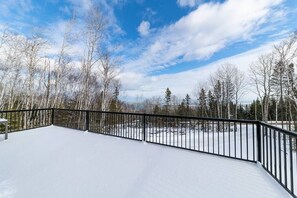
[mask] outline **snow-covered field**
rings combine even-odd
[[[8,140],[4,142],[4,136],[0,134],[0,198],[52,198],[81,197],[96,198],[100,197],[109,198],[133,198],[152,197],[156,198],[193,197],[221,198],[244,197],[255,197],[268,198],[290,197],[286,191],[259,165],[251,163],[183,150],[102,135],[57,127],[52,126],[20,132],[10,134]]]

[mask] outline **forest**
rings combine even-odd
[[[108,21],[101,13],[99,7],[93,7],[80,21],[79,32],[75,27],[78,20],[74,18],[68,21],[61,44],[54,47],[58,48],[58,53],[49,55],[48,50],[52,44],[41,35],[37,33],[26,37],[7,29],[0,30],[0,110],[54,108],[86,109],[106,111],[139,112],[159,114],[237,119],[261,120],[265,122],[283,123],[290,122],[295,129],[297,117],[297,74],[295,70],[297,51],[297,33],[293,33],[274,46],[271,52],[259,56],[250,66],[249,73],[243,73],[240,69],[240,65],[226,63],[218,67],[217,71],[210,75],[208,81],[196,88],[195,94],[186,94],[184,98],[178,98],[171,92],[170,87],[164,90],[163,97],[151,97],[137,103],[133,103],[121,100],[120,65],[118,58],[108,46],[106,40],[108,36]],[[242,104],[241,99],[252,91],[258,96],[249,104]],[[81,43],[83,47],[81,55],[71,55],[73,44],[77,42]]]

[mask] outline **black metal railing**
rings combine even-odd
[[[54,109],[54,124],[60,126],[84,130],[97,133],[136,140],[194,151],[252,162],[259,162],[268,173],[280,183],[293,197],[297,197],[296,189],[297,179],[297,161],[296,144],[297,134],[258,121],[240,120],[223,119],[188,117],[160,115],[129,113],[72,110]]]
[[[86,125],[86,124],[90,122],[86,119],[86,114],[90,111],[73,110],[67,109],[53,109],[53,123],[54,125],[63,127],[81,130],[87,130]]]
[[[259,162],[267,172],[283,187],[294,197],[297,198],[297,154],[296,150],[297,134],[259,121],[204,118],[175,116],[132,113],[110,112],[82,110],[60,109],[37,109],[35,110],[0,111],[0,118],[7,118],[9,132],[35,128],[45,126],[52,124],[58,126],[81,130],[85,130],[96,133],[152,143],[215,155],[252,162]],[[0,131],[4,131],[4,126],[2,126]]]
[[[16,110],[4,111],[0,111],[0,118],[2,118],[7,119],[8,123],[7,122],[8,128],[8,133],[18,131],[42,127],[51,125],[52,124],[52,120],[51,119],[53,110],[51,109],[35,109],[33,110]],[[0,128],[0,133],[4,133],[6,127],[1,125]]]
[[[257,122],[254,121],[238,120],[216,119],[204,118],[186,117],[155,115],[145,115],[146,119],[146,130],[147,142],[165,145],[212,154],[254,162],[256,161],[256,146],[257,148],[256,139],[256,130]]]
[[[261,139],[260,156],[259,161],[267,172],[286,189],[289,193],[295,197],[297,196],[297,190],[296,192],[297,184],[297,160],[296,143],[297,137],[296,133],[291,132],[277,127],[271,126],[265,123],[260,122],[261,132]]]
[[[142,141],[144,132],[143,127],[143,116],[139,114],[126,113],[108,112],[102,112],[90,111],[89,114],[89,126],[88,131],[93,132],[114,136],[125,138]]]
[[[91,111],[60,109],[54,109],[54,125],[82,130],[87,130],[91,132],[143,141],[191,150],[213,154],[238,159],[255,162],[257,161],[257,136],[256,131],[258,121],[236,120],[188,117],[161,115],[130,113],[113,112]]]

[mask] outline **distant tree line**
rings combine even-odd
[[[297,33],[294,33],[274,47],[273,51],[267,54],[261,55],[250,66],[250,71],[248,76],[239,70],[237,66],[227,63],[222,65],[209,77],[209,81],[198,88],[196,95],[192,98],[188,93],[182,100],[173,95],[170,88],[165,89],[164,99],[155,97],[150,99],[146,99],[141,106],[140,111],[148,113],[161,114],[172,114],[176,115],[221,118],[260,120],[266,122],[273,122],[280,126],[284,127],[284,123],[289,130],[297,130],[297,74],[295,70],[297,57]],[[246,92],[252,92],[256,93],[257,97],[251,104],[240,104],[240,101]]]

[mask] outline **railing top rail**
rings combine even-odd
[[[259,122],[255,120],[250,120],[234,119],[216,118],[197,117],[191,116],[179,116],[173,115],[155,114],[136,113],[119,112],[103,111],[87,110],[67,109],[59,108],[55,108],[55,110],[59,110],[74,111],[87,111],[97,113],[104,113],[113,114],[132,115],[146,116],[157,117],[175,118],[186,119],[202,120],[215,121],[219,121],[232,122],[241,123],[256,124]]]
[[[86,110],[73,109],[57,108],[42,108],[38,109],[32,109],[12,110],[8,110],[0,111],[0,113],[19,112],[37,111],[46,110],[53,110],[51,109],[58,110],[73,111],[82,112],[87,111],[97,113],[119,114],[126,115],[137,115],[141,116],[145,115],[146,116],[156,117],[171,118],[184,119],[203,120],[212,121],[233,122],[238,123],[257,124],[261,124],[272,129],[276,130],[291,136],[297,137],[297,133],[283,129],[279,127],[270,125],[270,124],[261,121],[253,120],[234,119],[216,118],[199,117],[189,116],[180,116],[174,115],[154,114],[137,113],[123,112],[116,112],[106,111]]]
[[[297,137],[297,133],[295,132],[290,131],[285,129],[279,128],[281,127],[273,126],[271,125],[261,121],[258,121],[260,124],[266,127],[270,128],[274,130],[276,130],[290,136]]]
[[[0,110],[0,113],[4,113],[15,112],[20,112],[35,111],[46,110],[50,110],[53,108],[43,108],[39,109],[28,109],[14,110],[3,110],[5,111]]]

